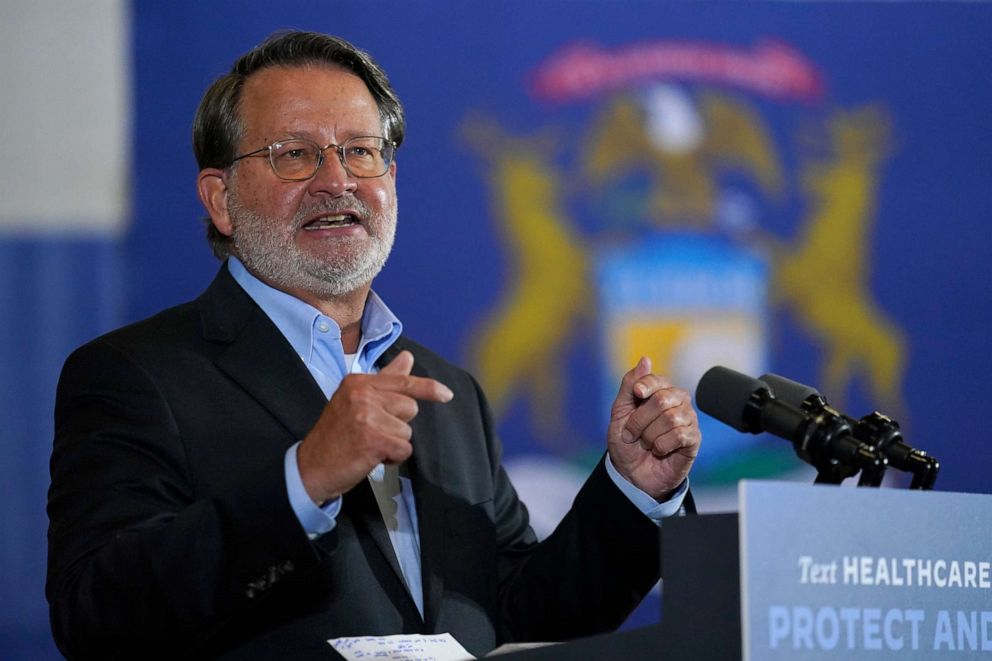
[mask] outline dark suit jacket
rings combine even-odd
[[[333,656],[325,639],[348,635],[449,632],[477,655],[509,640],[564,639],[615,628],[658,579],[658,530],[616,489],[600,463],[576,499],[573,509],[550,538],[538,545],[522,506],[500,463],[501,448],[484,397],[471,376],[403,337],[383,362],[405,347],[415,354],[415,373],[440,380],[456,393],[450,404],[423,403],[413,423],[414,453],[409,463],[420,528],[425,615],[422,620],[405,586],[368,483],[346,493],[335,530],[315,541],[308,539],[288,503],[282,460],[287,447],[305,436],[327,402],[300,359],[270,320],[234,281],[225,267],[201,298],[87,343],[68,358],[58,388],[51,468],[48,595],[54,634],[61,650],[70,658],[210,657],[220,655],[284,658]]]

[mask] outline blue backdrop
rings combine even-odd
[[[990,319],[992,159],[992,5],[976,3],[501,2],[207,2],[180,1],[129,5],[130,167],[127,230],[117,237],[0,234],[0,329],[3,511],[0,658],[51,657],[44,597],[44,504],[54,387],[62,360],[74,346],[105,330],[198,295],[217,269],[203,236],[190,140],[191,119],[202,92],[237,56],[279,27],[304,28],[339,34],[369,50],[388,72],[408,112],[408,139],[398,154],[399,230],[394,254],[375,286],[413,336],[477,373],[493,400],[514,476],[540,522],[552,521],[603,444],[603,424],[617,376],[643,352],[689,388],[709,364],[731,364],[749,372],[775,371],[816,386],[856,416],[879,407],[901,420],[908,440],[943,460],[938,489],[992,493],[984,463],[986,378],[992,371],[986,337]],[[744,478],[786,474],[800,464],[782,441],[742,438],[709,422],[695,483],[722,508],[727,485]],[[656,618],[656,601],[636,621]]]

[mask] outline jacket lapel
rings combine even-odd
[[[316,422],[327,401],[308,369],[276,326],[235,281],[225,266],[198,301],[203,322],[203,334],[206,339],[226,345],[215,358],[215,364],[236,382],[288,429],[294,438],[302,440]],[[345,495],[342,514],[349,516],[356,525],[364,528],[392,569],[400,583],[409,594],[374,495],[366,479]]]
[[[343,506],[356,525],[363,527],[391,568],[396,578],[403,587],[405,593],[410,599],[410,607],[415,611],[416,607],[404,577],[383,520],[382,515],[369,482],[367,478],[360,482],[351,490],[345,494]]]
[[[437,452],[432,452],[430,446],[435,445],[430,435],[418,432],[418,427],[422,427],[415,418],[413,424],[414,454],[411,463],[411,476],[417,509],[421,552],[421,569],[424,604],[424,620],[432,631],[440,607],[444,584],[443,571],[445,528],[445,511],[443,493],[440,487],[441,459]]]
[[[411,421],[413,453],[407,463],[412,484],[417,511],[425,624],[430,632],[436,622],[443,592],[443,573],[445,522],[445,500],[442,488],[443,461],[433,423],[428,412],[429,406],[421,404],[421,413]],[[401,337],[377,362],[380,367],[391,361],[399,352],[408,347]],[[422,377],[430,377],[415,361],[411,374]]]
[[[205,339],[224,345],[214,358],[215,364],[287,428],[295,439],[302,439],[316,421],[327,401],[306,367],[274,324],[234,280],[225,265],[208,289],[198,300]]]

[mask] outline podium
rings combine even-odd
[[[572,660],[761,661],[816,659],[992,659],[992,496],[985,495],[745,481],[740,484],[740,514],[702,515],[668,519],[662,524],[663,613],[660,626],[600,636],[507,656],[513,660],[566,659]]]
[[[664,659],[691,659],[697,661],[734,661],[742,658],[740,566],[739,561],[739,516],[735,513],[679,517],[665,521],[662,526],[662,554],[661,561],[663,581],[662,608],[663,613],[659,633],[662,645],[658,648],[668,654]]]
[[[495,657],[515,661],[635,661],[641,659],[685,661],[730,661],[741,658],[740,572],[738,558],[738,515],[734,513],[680,517],[666,520],[662,527],[663,616],[660,624],[629,631],[600,635],[542,648]]]

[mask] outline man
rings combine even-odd
[[[67,657],[200,657],[291,658],[328,656],[328,637],[448,631],[473,653],[482,654],[504,641],[563,639],[616,628],[658,578],[657,519],[679,510],[701,437],[688,394],[651,372],[646,358],[624,377],[610,417],[607,458],[596,468],[556,532],[539,545],[500,462],[500,448],[483,395],[471,376],[401,335],[401,325],[370,287],[386,260],[396,227],[395,152],[404,137],[404,113],[384,74],[368,56],[342,40],[314,33],[277,34],[242,58],[205,93],[194,126],[199,195],[210,216],[208,235],[217,255],[229,259],[199,299],[93,341],[68,358],[59,384],[49,506],[49,598],[56,641]]]

